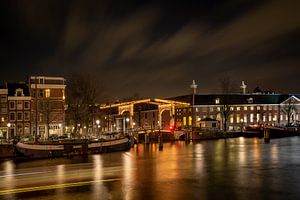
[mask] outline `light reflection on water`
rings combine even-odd
[[[165,143],[164,148],[160,151],[157,144],[146,145],[142,144],[137,145],[128,152],[119,152],[81,157],[16,162],[12,161],[5,161],[0,164],[0,190],[38,186],[79,182],[92,182],[83,186],[48,190],[44,192],[31,192],[7,195],[2,197],[10,199],[120,199],[130,200],[135,199],[220,199],[227,197],[234,199],[248,199],[252,198],[259,199],[298,199],[300,195],[298,190],[300,183],[300,137],[290,137],[292,138],[273,139],[270,144],[265,144],[262,139],[254,138],[241,138],[193,142],[187,145],[185,142]],[[101,182],[112,179],[116,181]]]

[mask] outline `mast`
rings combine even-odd
[[[38,107],[37,103],[38,103],[37,97],[38,99],[37,86],[37,76],[35,76],[35,116],[36,114],[35,119],[35,130],[34,141],[36,144],[37,140],[38,124]]]

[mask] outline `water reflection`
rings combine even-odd
[[[251,198],[260,199],[299,199],[300,195],[298,190],[300,183],[300,178],[297,174],[300,170],[300,153],[299,137],[275,139],[269,144],[265,144],[262,139],[240,138],[221,140],[195,142],[188,144],[183,142],[165,143],[162,151],[160,152],[157,144],[146,145],[142,144],[137,145],[128,152],[118,152],[84,157],[80,157],[23,162],[3,161],[0,166],[0,192],[8,189],[38,187],[52,185],[58,186],[50,190],[33,191],[16,194],[11,193],[5,196],[0,196],[0,199],[109,199],[123,199],[127,200],[146,199],[220,199],[228,198],[235,199],[247,199]],[[65,185],[71,183],[71,187],[60,187],[60,184]]]

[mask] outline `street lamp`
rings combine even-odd
[[[99,130],[100,126],[99,123],[100,125],[100,120],[97,119],[96,121],[97,127],[97,135],[99,138]]]

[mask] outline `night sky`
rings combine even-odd
[[[167,97],[189,93],[189,86],[194,78],[198,82],[198,93],[217,93],[220,89],[220,80],[225,77],[231,77],[238,87],[243,79],[251,90],[258,86],[264,90],[273,90],[285,93],[300,93],[300,0],[202,0],[188,1],[162,0],[158,1],[136,0],[102,0],[91,1],[37,0],[33,1],[29,0],[20,1],[8,0],[0,2],[1,30],[0,53],[0,80],[14,81],[23,79],[30,74],[68,76],[74,73],[91,74],[99,79],[103,83],[107,94],[114,98],[126,97],[138,92],[142,97]]]

